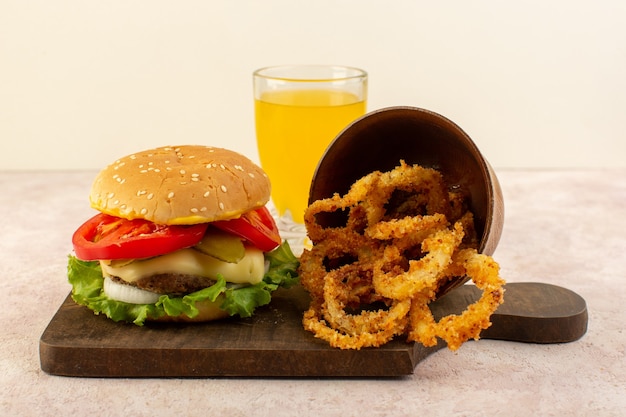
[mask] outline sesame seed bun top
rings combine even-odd
[[[123,157],[105,168],[97,176],[93,183],[90,195],[91,206],[104,213],[127,219],[141,218],[160,224],[194,224],[236,218],[248,211],[264,206],[270,199],[270,182],[264,171],[243,155],[226,149],[205,146],[185,145],[158,148],[144,151]]]

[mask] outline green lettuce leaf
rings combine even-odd
[[[68,267],[68,279],[72,287],[72,298],[76,303],[86,306],[98,314],[104,314],[112,320],[130,322],[142,326],[148,318],[158,318],[164,316],[177,316],[183,313],[192,318],[198,314],[195,303],[207,300],[220,302],[220,308],[226,311],[232,316],[250,317],[256,308],[268,304],[271,300],[271,293],[280,287],[289,288],[298,282],[297,270],[299,262],[292,252],[287,242],[285,242],[273,251],[265,254],[266,259],[269,263],[269,268],[262,281],[253,285],[236,285],[227,283],[221,275],[214,285],[196,292],[180,297],[161,296],[155,304],[132,304],[109,299],[103,292],[103,277],[99,262],[81,260],[69,254]]]

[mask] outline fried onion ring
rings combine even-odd
[[[388,342],[395,336],[403,333],[408,321],[408,315],[411,305],[410,300],[405,300],[398,303],[394,311],[395,321],[391,319],[377,324],[377,332],[360,332],[353,334],[348,334],[331,327],[321,318],[320,307],[311,306],[303,315],[303,324],[305,329],[314,333],[316,337],[326,341],[333,347],[344,349],[360,349],[364,347],[378,347]]]
[[[409,166],[404,161],[400,161],[400,166],[390,171],[383,173],[376,171],[355,182],[348,193],[348,197],[357,198],[365,203],[368,223],[371,227],[381,221],[409,216],[429,214],[443,214],[449,217],[450,211],[448,200],[448,193],[440,173],[433,169],[421,167],[417,165]],[[397,194],[398,204],[393,204],[393,211],[385,205],[394,198]]]
[[[448,225],[448,221],[444,214],[437,213],[437,214],[421,216],[421,215],[412,217],[408,216],[400,219],[394,219],[387,221],[381,221],[367,228],[366,232],[367,236],[373,239],[384,240],[401,238],[410,235],[417,239],[423,240],[434,231],[440,230]],[[421,232],[419,237],[414,235]]]
[[[380,346],[398,335],[407,335],[407,340],[433,347],[439,338],[446,341],[450,349],[455,350],[466,340],[479,338],[480,331],[490,326],[490,316],[503,301],[504,281],[499,275],[499,267],[493,259],[476,251],[478,241],[466,194],[460,187],[448,189],[440,173],[433,169],[425,168],[400,161],[400,165],[389,172],[375,171],[356,181],[344,196],[337,195],[313,202],[305,212],[305,224],[312,247],[304,251],[300,259],[299,280],[311,296],[311,304],[303,316],[304,328],[334,347],[349,349]],[[436,322],[428,306],[440,295],[470,279],[483,291],[481,298],[459,315],[449,315]]]
[[[337,193],[331,197],[323,200],[318,200],[311,203],[305,212],[304,219],[307,231],[308,238],[314,243],[331,238],[337,234],[342,234],[342,228],[338,227],[322,227],[318,222],[317,216],[323,213],[334,213],[338,211],[349,211],[353,204],[350,200],[340,197]]]
[[[352,232],[335,235],[316,244],[309,250],[303,252],[300,259],[300,268],[299,272],[301,285],[311,294],[312,298],[319,299],[323,298],[323,289],[325,276],[333,269],[340,267],[347,260],[351,262],[357,261],[368,262],[371,257],[375,256],[376,248],[371,245],[364,236]]]
[[[418,260],[409,260],[408,269],[405,273],[397,263],[406,259],[404,254],[407,246],[399,244],[385,246],[383,257],[374,263],[374,271],[373,284],[376,291],[383,296],[394,299],[404,299],[413,297],[420,292],[428,294],[429,299],[433,296],[442,273],[452,262],[452,256],[463,238],[463,230],[461,224],[457,223],[453,229],[443,229],[426,238],[421,244],[422,252],[428,253]]]
[[[329,273],[325,278],[324,293],[324,303],[322,307],[326,321],[330,326],[347,334],[354,335],[361,333],[375,333],[393,326],[394,322],[404,318],[408,312],[398,300],[384,300],[374,292],[371,281],[371,271],[363,270],[359,262],[354,264],[346,265]],[[356,309],[380,301],[384,301],[391,304],[388,309],[379,308],[372,310],[361,310],[354,314],[346,312],[346,308],[351,306]],[[404,329],[397,329],[400,333]],[[333,294],[341,294],[337,297]]]
[[[465,272],[483,293],[480,299],[467,307],[465,311],[459,315],[448,315],[436,322],[428,305],[422,297],[417,297],[413,299],[409,315],[410,321],[410,329],[407,340],[419,342],[426,346],[434,346],[437,342],[437,337],[445,340],[451,350],[457,350],[462,343],[472,338],[477,340],[482,330],[487,329],[491,324],[489,317],[503,301],[504,291],[503,287],[504,281],[499,275],[499,266],[491,257],[477,253],[473,248],[460,251],[455,262],[455,266],[461,265]]]

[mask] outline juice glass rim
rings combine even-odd
[[[286,65],[268,66],[258,69],[253,72],[253,76],[265,79],[272,80],[290,82],[333,82],[347,80],[366,79],[368,75],[366,71],[356,67],[350,66],[313,64],[307,65],[296,64],[294,65]]]

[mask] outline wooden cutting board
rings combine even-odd
[[[258,309],[253,318],[234,318],[203,324],[166,324],[154,323],[139,327],[132,324],[115,323],[103,316],[96,316],[87,308],[75,304],[69,294],[40,338],[40,367],[48,374],[81,377],[393,377],[411,374],[419,362],[446,344],[428,348],[398,338],[380,348],[368,348],[360,350],[344,350],[332,348],[303,329],[301,322],[303,311],[308,308],[309,297],[301,287],[275,291],[271,305]],[[506,285],[505,302],[492,317],[493,325],[482,333],[482,338],[538,343],[559,343],[577,340],[587,331],[587,314],[585,299],[568,289],[541,283],[511,283]],[[459,312],[480,297],[480,291],[472,285],[463,285],[431,305],[435,317]]]

